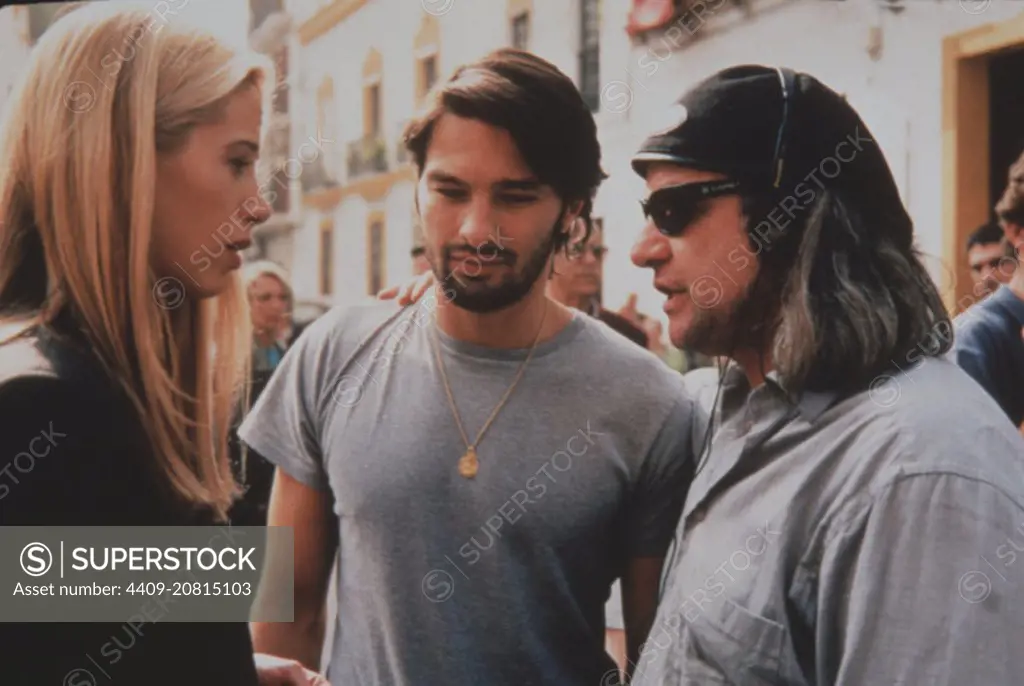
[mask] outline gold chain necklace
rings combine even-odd
[[[474,478],[477,473],[479,465],[476,448],[520,381],[533,355],[540,337],[547,315],[550,303],[546,299],[544,312],[537,333],[526,357],[520,367],[514,380],[479,432],[475,441],[471,443],[463,426],[454,398],[440,352],[440,344],[436,314],[433,333],[435,358],[442,377],[443,382],[453,416],[467,449],[465,454],[460,458],[458,465],[459,471],[462,476],[468,479]]]

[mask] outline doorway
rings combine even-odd
[[[989,154],[990,158],[990,208],[994,206],[1003,193],[1008,181],[1007,173],[1010,166],[1024,151],[1024,92],[1021,88],[1021,76],[1024,72],[1024,49],[1018,49],[992,56],[989,62],[990,118]],[[990,218],[994,219],[994,212],[990,212]]]

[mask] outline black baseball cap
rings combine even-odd
[[[911,226],[889,166],[865,123],[844,97],[810,75],[785,68],[756,65],[740,65],[723,70],[700,82],[673,104],[674,115],[665,128],[648,136],[632,159],[633,170],[645,177],[650,163],[663,162],[721,173],[755,190],[775,190],[789,194],[803,182],[815,191],[823,187],[861,201],[857,205],[869,214],[898,212],[901,223]]]

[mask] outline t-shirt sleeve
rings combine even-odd
[[[318,490],[328,490],[328,482],[321,447],[321,420],[319,412],[319,395],[325,364],[328,328],[326,322],[318,321],[307,329],[295,344],[287,352],[238,430],[239,437],[256,455],[249,454],[248,459],[266,459],[303,484]]]
[[[695,462],[693,453],[695,424],[698,420],[697,408],[689,395],[681,394],[662,425],[642,465],[638,481],[631,495],[627,519],[625,543],[628,557],[663,557],[674,535],[694,472]]]

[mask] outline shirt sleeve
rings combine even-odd
[[[1018,552],[1024,549],[1024,506],[984,480],[948,473],[904,476],[883,491],[865,511],[850,518],[844,529],[827,545],[821,565],[817,624],[818,682],[842,686],[875,686],[879,684],[928,684],[934,686],[1018,683],[1024,662],[1024,558],[1018,561]]]
[[[626,549],[628,557],[663,557],[674,535],[694,472],[693,437],[698,418],[696,406],[688,394],[681,394],[662,426],[643,463],[638,481],[630,498],[626,526]]]
[[[308,328],[295,344],[287,352],[271,376],[256,402],[238,429],[238,436],[250,450],[247,460],[266,459],[303,484],[318,490],[328,490],[328,482],[321,447],[321,423],[318,409],[321,367],[327,341],[325,326],[319,321]]]

